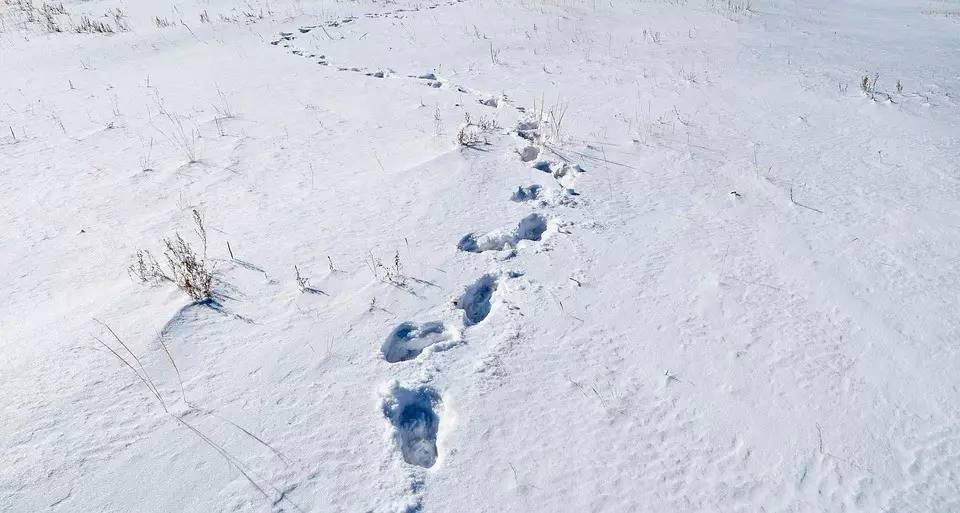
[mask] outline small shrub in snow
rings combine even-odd
[[[57,19],[57,16],[64,16],[68,14],[62,3],[58,4],[50,4],[44,3],[40,9],[40,11],[43,15],[45,28],[49,33],[59,33],[63,31]]]
[[[109,34],[114,33],[114,29],[107,23],[101,20],[92,19],[87,16],[83,16],[79,24],[75,28],[76,33],[104,33]]]
[[[566,139],[565,125],[564,123],[569,105],[558,98],[556,102],[551,106],[547,106],[544,98],[540,99],[539,106],[535,101],[534,106],[538,121],[537,142],[541,144],[552,142],[562,145]]]
[[[200,140],[199,128],[186,126],[182,117],[167,110],[162,100],[158,95],[156,99],[161,116],[167,120],[169,124],[169,128],[164,130],[157,127],[157,130],[169,140],[172,144],[178,148],[190,164],[198,162],[198,147]]]
[[[118,32],[126,32],[131,30],[126,15],[120,8],[108,10],[104,16],[105,20],[97,19],[93,19],[88,16],[82,16],[79,24],[74,27],[75,32],[80,33],[88,33],[111,34]],[[113,25],[109,24],[109,20],[113,20]]]
[[[117,31],[122,32],[126,32],[130,31],[130,26],[125,13],[121,9],[117,8],[107,11],[106,15],[114,20],[114,24]]]
[[[392,265],[385,264],[371,253],[368,257],[367,264],[371,271],[377,279],[385,283],[389,283],[398,287],[406,287],[408,278],[404,272],[403,266],[398,250],[395,254]]]
[[[145,283],[157,283],[170,282],[175,284],[195,301],[204,301],[213,297],[213,279],[212,270],[206,255],[207,249],[207,237],[202,217],[197,210],[193,210],[194,221],[197,226],[196,231],[201,243],[202,248],[199,252],[177,232],[173,238],[164,238],[163,264],[157,260],[149,250],[139,250],[136,255],[136,259],[129,269],[129,273]]]
[[[465,147],[473,147],[481,145],[487,142],[480,131],[471,125],[464,125],[459,129],[457,136],[457,145]]]
[[[472,147],[489,144],[484,134],[500,128],[495,119],[482,116],[477,120],[473,120],[469,113],[465,113],[465,122],[458,131],[457,138],[458,145],[466,147]]]
[[[877,74],[872,77],[868,75],[863,75],[860,86],[862,91],[866,93],[871,95],[875,92],[877,83],[879,79],[879,74]]]
[[[325,294],[319,289],[312,287],[309,282],[310,278],[301,274],[299,267],[295,265],[294,267],[296,276],[296,281],[299,291],[303,293],[312,293]]]
[[[893,102],[893,97],[888,93],[880,90],[876,87],[879,81],[879,74],[875,74],[871,77],[870,75],[864,75],[861,80],[860,85],[861,90],[871,99],[878,102],[878,97],[887,101]],[[902,84],[898,81],[897,86],[898,92],[902,92]]]
[[[499,65],[504,63],[500,58],[500,49],[494,48],[492,41],[489,46],[489,51],[492,64]]]

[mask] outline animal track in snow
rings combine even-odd
[[[518,122],[515,130],[518,136],[529,141],[533,141],[539,137],[539,123],[536,121],[527,120]]]
[[[545,160],[537,160],[530,165],[535,169],[549,174],[563,186],[567,188],[571,188],[575,182],[577,177],[584,172],[580,165],[576,164],[569,164],[565,162],[556,162]]]
[[[478,99],[478,103],[482,105],[495,108],[499,107],[499,99],[495,96],[491,96]]]
[[[535,184],[527,187],[520,187],[512,193],[510,200],[516,202],[531,202],[536,206],[542,208],[547,208],[560,206],[571,207],[576,207],[579,203],[578,196],[580,195],[573,189],[567,188],[557,189],[545,188]]]
[[[522,162],[530,162],[536,160],[540,153],[540,150],[537,146],[530,145],[518,150]]]
[[[436,412],[441,402],[440,394],[431,387],[423,386],[413,389],[404,388],[395,382],[383,402],[383,413],[395,428],[395,436],[405,463],[430,469],[436,462],[438,457],[436,441],[441,419]]]
[[[547,218],[541,214],[533,213],[522,219],[514,230],[498,230],[479,236],[475,234],[468,234],[461,239],[458,244],[458,249],[469,252],[478,253],[493,250],[499,251],[509,247],[514,247],[522,240],[540,241],[548,226]]]
[[[408,78],[420,80],[423,85],[433,88],[451,87],[461,93],[478,95],[477,101],[481,104],[489,107],[496,108],[506,105],[522,113],[526,112],[525,108],[516,105],[505,95],[488,95],[459,86],[448,84],[438,79],[435,73],[427,73],[415,75],[407,75]],[[279,46],[289,49],[292,54],[302,57],[312,59],[316,58],[316,64],[329,67],[332,63],[326,55],[320,55],[301,48],[297,48],[292,44],[296,39],[294,32],[288,31],[279,32],[279,39],[270,41],[270,45]],[[446,2],[389,11],[376,13],[369,13],[362,15],[369,19],[388,17],[404,17],[406,12],[418,12],[422,10],[431,10],[443,6],[454,6],[467,0],[451,0]],[[318,28],[322,29],[330,39],[344,39],[343,34],[336,38],[325,31],[324,27],[339,27],[358,20],[357,16],[349,16],[338,20],[330,20],[318,25],[307,25],[301,26],[296,30],[301,34],[307,34]],[[370,70],[360,67],[337,65],[336,70],[361,73],[372,78],[386,78],[396,74],[391,70]]]
[[[490,313],[492,306],[492,298],[498,287],[498,279],[496,275],[492,274],[487,274],[482,276],[473,284],[467,287],[464,293],[456,302],[457,307],[463,310],[464,314],[464,323],[468,326],[477,324],[484,320]]]
[[[405,322],[396,327],[387,338],[382,347],[381,352],[385,360],[390,363],[396,363],[413,359],[420,355],[423,350],[438,343],[453,340],[443,323],[436,320],[421,324],[410,322]]]
[[[425,73],[418,75],[409,75],[409,78],[426,81],[423,83],[429,87],[438,88],[442,87],[443,83],[437,78],[436,74],[432,73]]]
[[[539,185],[535,184],[527,187],[520,186],[511,196],[511,201],[521,202],[539,199],[543,188]]]

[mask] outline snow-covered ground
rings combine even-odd
[[[956,0],[661,0],[246,0],[67,0],[61,5],[2,0],[0,17],[0,510],[4,512],[616,512],[958,512],[960,507],[960,7]],[[203,220],[216,298],[196,304],[173,284],[145,285],[127,272],[140,249],[162,258],[162,239],[178,234],[200,249],[193,211]]]

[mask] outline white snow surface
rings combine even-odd
[[[0,9],[0,512],[64,512],[825,512],[954,513],[960,511],[960,6],[956,0],[421,0],[171,0],[66,0],[60,4],[5,0]],[[193,210],[203,217],[215,281],[213,301],[195,303],[173,284],[142,284],[126,271],[141,248],[162,255],[161,239],[178,233],[197,248]],[[112,33],[81,32],[85,19],[110,26]]]

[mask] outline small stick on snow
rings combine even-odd
[[[191,404],[186,399],[184,387],[181,374],[177,365],[176,364],[172,355],[164,341],[163,336],[162,332],[158,334],[158,340],[163,349],[167,356],[177,375],[178,380],[181,392],[182,398],[185,404]]]
[[[141,361],[120,338],[112,328],[104,322],[93,317],[93,320],[105,328],[132,358],[137,364],[142,372],[138,372],[131,363],[118,354],[117,352],[98,337],[93,338],[105,347],[132,370],[135,374],[153,394],[159,401],[165,412],[168,412],[167,407],[157,387],[145,369]]]
[[[180,20],[181,25],[185,27],[190,34],[199,42],[204,43],[202,44],[207,44],[207,43],[201,40],[186,23],[182,20]]]
[[[320,27],[326,36],[331,40],[336,40],[326,29],[326,28],[321,25]]]
[[[789,190],[790,198],[791,202],[795,205],[823,214],[823,211],[798,202],[794,198],[792,186]]]

